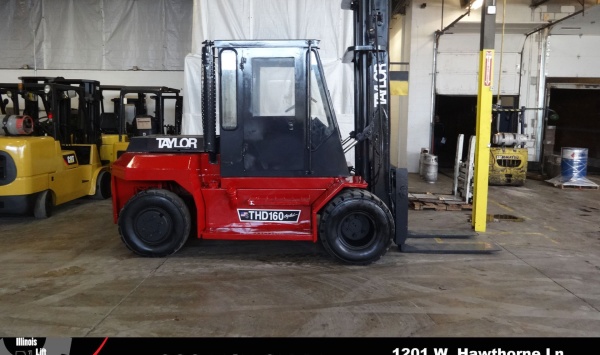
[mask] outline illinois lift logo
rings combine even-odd
[[[46,338],[24,337],[20,337],[16,338],[3,338],[3,342],[0,345],[0,355],[49,355],[49,354],[46,348]],[[65,343],[61,348],[58,343],[52,346],[57,350],[66,350],[65,354],[68,354],[70,347],[70,339],[61,341]],[[61,354],[64,352],[60,352],[57,354]]]
[[[6,338],[0,338],[0,355],[88,355],[99,354],[109,338],[50,338],[28,337]]]

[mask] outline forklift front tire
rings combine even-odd
[[[180,197],[171,191],[160,189],[150,189],[141,192],[130,199],[121,210],[118,221],[119,231],[123,242],[130,250],[139,255],[149,257],[162,257],[170,255],[178,251],[187,241],[191,228],[191,218],[188,207]]]
[[[349,264],[366,265],[378,260],[386,253],[391,244],[395,229],[391,213],[382,201],[373,194],[366,190],[354,189],[348,189],[329,202],[323,211],[320,223],[319,234],[324,247],[329,254],[342,261]]]
[[[52,211],[54,206],[53,202],[52,193],[50,190],[44,190],[37,195],[34,207],[34,217],[40,219],[44,219],[49,217],[52,215]]]

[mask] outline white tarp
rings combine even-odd
[[[192,18],[193,0],[165,0],[147,1],[125,0],[2,0],[1,11],[4,19],[0,23],[0,69],[15,69],[26,66],[37,69],[128,70],[136,67],[142,70],[182,70],[185,56],[190,52],[192,40]]]
[[[41,36],[42,0],[21,1],[17,0],[3,0],[2,5],[0,9],[3,16],[0,22],[0,68],[5,69],[14,69],[26,66],[33,68],[36,63],[35,58],[40,58],[35,54],[40,53],[41,47]]]
[[[351,11],[341,9],[341,0],[194,0],[192,47],[193,53],[186,57],[184,67],[184,101],[183,134],[201,134],[201,54],[202,42],[207,40],[256,39],[320,39],[320,54],[323,64],[327,82],[343,137],[347,136],[353,126],[353,68],[351,64],[342,64],[342,58],[346,50],[353,43],[353,15]]]

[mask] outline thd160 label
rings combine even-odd
[[[264,222],[297,223],[299,219],[300,214],[301,210],[277,210],[255,209],[238,209],[238,214],[240,222]]]

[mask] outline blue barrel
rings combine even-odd
[[[563,147],[561,150],[561,176],[563,180],[574,180],[584,178],[587,174],[588,148],[583,148]]]

